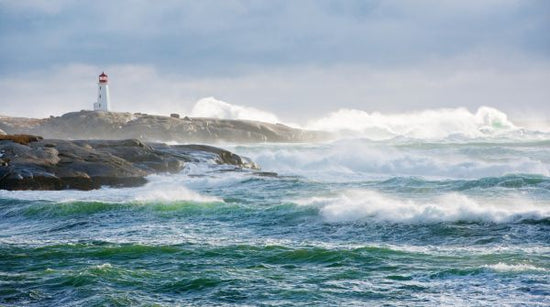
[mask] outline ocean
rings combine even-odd
[[[482,131],[482,135],[404,135],[377,139],[355,135],[324,143],[292,144],[227,144],[220,146],[256,161],[262,168],[262,173],[223,166],[189,164],[180,174],[151,176],[144,187],[87,191],[0,191],[0,306],[170,306],[179,305],[212,306],[248,305],[253,306],[361,306],[370,305],[410,306],[550,305],[550,134],[514,128],[502,133]]]

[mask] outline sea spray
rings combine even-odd
[[[232,150],[238,150],[258,163],[264,170],[277,172],[286,175],[299,175],[318,180],[331,181],[359,181],[369,179],[381,179],[395,177],[417,177],[443,179],[452,179],[498,177],[510,174],[539,174],[550,177],[550,156],[544,154],[549,149],[548,144],[532,143],[517,144],[483,143],[470,145],[466,143],[430,143],[415,141],[406,142],[392,140],[381,142],[364,139],[349,139],[314,146],[308,145],[267,146],[255,145],[245,148],[237,146]]]
[[[361,110],[349,109],[341,109],[317,120],[311,121],[305,126],[309,129],[339,132],[349,131],[351,135],[360,135],[374,139],[385,139],[397,136],[405,136],[413,138],[430,139],[443,139],[450,136],[458,135],[470,138],[488,136],[501,135],[518,129],[513,123],[509,121],[506,114],[496,109],[487,107],[480,107],[474,114],[464,108],[427,110],[418,112],[395,114],[384,114],[376,112],[370,113]]]
[[[279,120],[276,115],[255,108],[231,104],[214,98],[215,97],[205,97],[196,102],[191,112],[191,116],[196,117],[208,117],[224,119],[249,120],[254,120],[272,123],[277,123]]]
[[[183,174],[176,174],[152,175],[147,177],[148,183],[141,187],[131,188],[112,188],[106,187],[96,190],[86,191],[74,190],[52,191],[14,191],[0,190],[0,198],[5,199],[15,199],[31,201],[73,202],[75,201],[98,202],[109,203],[159,201],[182,201],[213,202],[222,201],[216,197],[202,195],[185,187],[185,183],[188,177]]]
[[[515,139],[521,137],[541,138],[540,136],[529,132],[513,123],[509,118],[507,114],[495,108],[483,106],[472,112],[465,108],[453,108],[429,109],[404,113],[383,113],[374,111],[368,112],[364,110],[344,108],[336,110],[318,118],[309,118],[303,124],[289,123],[285,122],[270,112],[250,107],[232,104],[212,97],[207,97],[196,102],[191,112],[191,116],[220,118],[221,119],[254,120],[272,123],[283,123],[289,126],[298,128],[331,132],[333,138],[368,138],[374,140],[385,140],[397,137],[403,137],[426,140],[460,140],[478,138],[510,137]]]
[[[357,221],[372,222],[415,223],[419,224],[428,223],[453,222],[484,222],[507,223],[526,219],[535,220],[546,219],[550,214],[550,209],[547,204],[536,204],[531,200],[516,195],[512,199],[509,195],[503,199],[475,199],[459,193],[450,193],[434,197],[409,199],[405,198],[394,197],[370,190],[348,190],[337,193],[337,195],[321,197],[318,196],[306,199],[299,199],[294,202],[300,205],[320,207],[320,212],[328,222],[353,222]]]

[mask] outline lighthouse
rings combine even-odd
[[[98,88],[98,95],[97,102],[93,104],[94,110],[95,111],[109,111],[110,107],[109,89],[108,84],[108,76],[103,72],[99,75]]]

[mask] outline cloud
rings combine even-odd
[[[0,7],[9,10],[13,12],[18,12],[29,11],[46,14],[57,14],[59,13],[70,4],[70,0],[50,0],[46,1],[40,0],[20,0],[16,1],[4,0],[0,0]]]
[[[0,2],[1,36],[0,64],[7,71],[42,68],[70,63],[85,63],[93,65],[153,65],[159,69],[190,76],[239,75],[283,66],[288,67],[365,64],[378,67],[401,66],[466,53],[482,48],[526,53],[549,59],[550,39],[546,38],[550,25],[548,15],[550,6],[544,1],[469,1],[445,2],[429,0],[411,2],[395,1],[247,1],[243,0],[221,1],[107,1],[101,0],[90,2],[25,0]]]
[[[395,112],[435,108],[465,107],[472,111],[485,104],[522,117],[535,113],[549,115],[550,51],[550,2],[513,0],[463,1],[333,1],[256,1],[240,0],[218,1],[135,0],[107,1],[28,0],[12,1],[0,0],[0,112],[13,115],[44,116],[88,108],[95,99],[97,74],[104,70],[112,77],[111,93],[114,110],[167,114],[172,112],[189,113],[197,100],[211,96],[237,105],[259,109],[277,115],[281,120],[305,123],[307,118],[317,117],[340,108],[349,108],[368,111]]]

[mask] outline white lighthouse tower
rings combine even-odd
[[[98,88],[98,95],[97,102],[93,104],[94,108],[94,111],[109,111],[110,107],[109,89],[108,84],[108,76],[103,72],[99,75]]]

